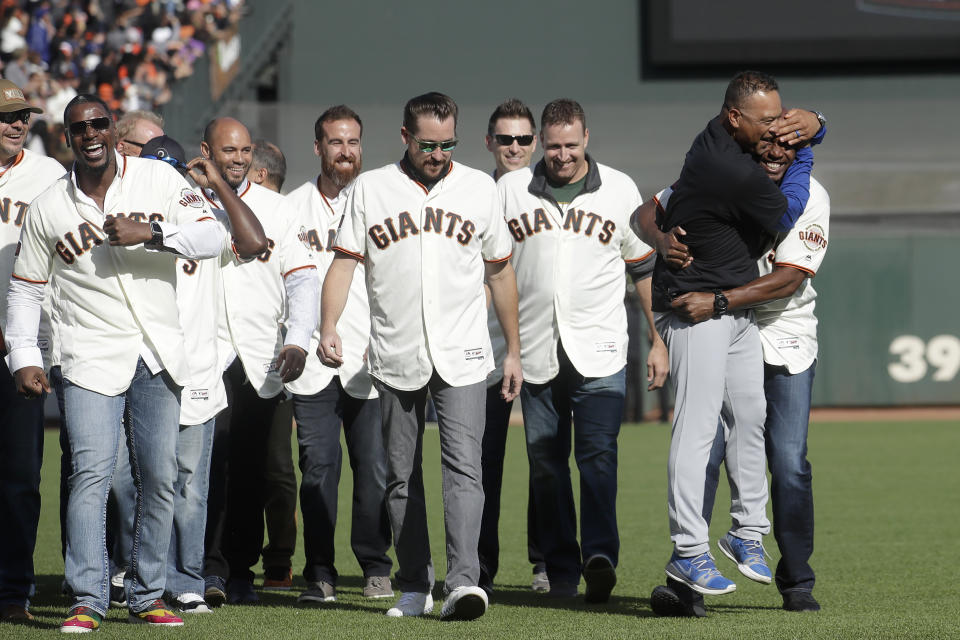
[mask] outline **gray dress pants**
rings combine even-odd
[[[485,417],[486,381],[462,387],[451,387],[435,373],[426,386],[415,391],[400,391],[377,380],[383,424],[383,440],[387,455],[386,498],[398,563],[397,584],[402,592],[429,592],[434,584],[428,532],[422,469],[422,448],[426,395],[428,390],[433,398],[438,416],[441,452],[442,488],[446,537],[447,571],[445,586],[447,593],[460,586],[476,586],[479,580],[478,542],[484,499],[481,478],[481,454]]]
[[[727,470],[731,491],[731,534],[744,539],[759,540],[771,529],[766,514],[767,490],[764,427],[766,409],[762,347],[751,311],[738,311],[696,324],[687,323],[671,312],[656,313],[655,326],[669,349],[671,378],[677,390],[668,465],[668,508],[671,536],[680,557],[697,556],[709,550],[709,514],[704,511],[713,501],[707,498],[707,469],[721,414],[728,429],[727,452]]]

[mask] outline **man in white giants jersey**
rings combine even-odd
[[[13,378],[5,363],[0,364],[0,440],[4,443],[0,455],[0,522],[4,523],[0,532],[0,620],[30,620],[29,598],[34,582],[33,555],[40,513],[40,473],[43,451],[43,402],[17,394]],[[66,172],[56,160],[23,149],[31,113],[42,113],[42,109],[27,103],[21,90],[9,80],[0,80],[0,276],[7,282],[13,270],[16,247],[30,202]],[[49,321],[45,312],[39,345],[45,356],[45,367],[49,364],[50,344]],[[6,326],[7,305],[6,289],[4,285],[0,290],[0,337]],[[6,350],[1,336],[0,349],[5,356]]]
[[[789,611],[817,611],[820,607],[812,595],[815,577],[809,562],[813,549],[814,519],[811,468],[806,458],[806,446],[812,388],[818,352],[817,319],[814,313],[816,294],[811,281],[824,259],[828,243],[830,204],[827,191],[811,176],[809,200],[792,230],[779,235],[774,248],[759,260],[759,278],[741,287],[724,291],[732,308],[754,307],[764,357],[764,386],[767,408],[764,437],[770,474],[774,534],[782,555],[774,576],[783,600],[783,608]],[[690,615],[699,607],[702,613],[702,596],[680,582],[668,579],[668,586],[656,587],[650,604],[659,615]],[[796,149],[761,140],[754,155],[770,178],[779,183],[796,154]],[[681,310],[689,322],[700,322],[712,316],[713,293],[696,293],[687,297]],[[716,486],[725,449],[722,431],[711,455],[707,476],[711,485]],[[666,189],[654,201],[658,207],[666,207],[672,190]],[[728,457],[728,470],[736,463]],[[712,501],[704,510],[712,513]]]
[[[539,540],[545,559],[552,597],[574,597],[582,574],[586,584],[585,601],[597,603],[606,602],[615,584],[620,540],[616,517],[617,445],[625,392],[625,369],[628,337],[624,294],[625,274],[630,273],[650,324],[650,278],[655,253],[629,230],[629,216],[642,201],[636,186],[629,176],[597,162],[586,153],[589,136],[582,107],[571,99],[557,99],[544,107],[540,134],[544,157],[533,169],[521,169],[503,176],[497,184],[507,223],[514,240],[513,264],[517,275],[524,384],[521,399],[538,523]],[[568,461],[571,449],[571,415],[574,455],[581,475],[580,543]],[[660,383],[666,371],[666,351],[661,343],[650,352]]]
[[[109,109],[98,97],[83,93],[69,102],[64,117],[75,158],[74,170],[56,182],[30,205],[8,294],[8,362],[21,392],[36,396],[49,389],[36,341],[44,283],[56,283],[66,422],[74,471],[70,478],[65,576],[75,604],[61,628],[69,633],[97,629],[107,609],[109,581],[103,515],[123,431],[122,418],[125,412],[138,501],[132,567],[127,578],[127,599],[131,621],[164,626],[183,625],[162,601],[173,511],[173,489],[177,474],[176,444],[180,389],[191,381],[176,301],[175,254],[198,258],[220,255],[228,236],[182,177],[164,163],[120,156],[115,152],[116,132]]]
[[[227,388],[229,407],[216,422],[209,495],[205,547],[205,596],[209,605],[218,606],[228,599],[237,605],[258,602],[250,569],[259,559],[263,545],[264,472],[269,428],[285,382],[293,381],[301,374],[317,315],[319,284],[311,253],[298,236],[302,227],[298,215],[287,207],[282,196],[247,180],[252,144],[247,127],[232,118],[218,118],[207,125],[201,145],[202,154],[214,162],[226,182],[252,210],[266,233],[268,249],[249,263],[233,259],[222,264],[222,302],[219,325],[219,350]],[[213,206],[220,206],[215,194],[205,193]]]
[[[181,396],[180,428],[177,443],[178,473],[174,498],[174,524],[167,570],[166,592],[170,594],[177,609],[185,613],[209,612],[202,596],[204,591],[203,564],[209,470],[216,415],[227,406],[217,339],[222,284],[220,274],[222,260],[252,261],[266,249],[266,239],[262,227],[251,210],[224,180],[214,163],[206,158],[197,158],[186,165],[183,147],[169,136],[161,136],[148,141],[142,148],[140,157],[166,162],[195,181],[197,197],[203,198],[203,190],[211,190],[225,209],[212,209],[214,215],[233,237],[232,243],[224,246],[224,256],[203,260],[177,259],[177,297],[191,371],[191,384],[183,388]]]
[[[336,327],[343,343],[343,364],[336,370],[324,366],[315,352],[321,338],[319,328],[314,332],[302,377],[286,385],[293,396],[302,479],[300,493],[306,563],[303,574],[308,586],[299,598],[300,602],[329,602],[335,599],[338,574],[334,562],[334,535],[337,518],[338,486],[341,468],[340,426],[342,422],[353,478],[351,547],[364,575],[363,596],[375,598],[392,596],[389,522],[385,502],[387,464],[383,443],[379,400],[366,367],[365,353],[370,334],[370,314],[363,267],[361,262],[351,283],[345,309]],[[318,273],[324,275],[334,258],[333,240],[345,210],[350,187],[362,167],[362,123],[359,116],[347,106],[339,105],[326,110],[315,123],[315,151],[321,161],[321,173],[286,196],[290,209],[300,213],[306,240],[312,248]]]
[[[491,595],[499,565],[499,531],[500,501],[507,436],[512,404],[501,399],[502,372],[500,368],[505,352],[505,343],[496,317],[491,313],[488,322],[496,368],[488,377],[485,426],[483,438],[482,471],[485,498],[478,550],[481,571],[480,586]],[[514,97],[498,105],[489,119],[485,144],[493,156],[495,164],[493,179],[497,180],[509,172],[528,167],[537,145],[535,120],[530,108]],[[528,558],[533,567],[532,587],[534,591],[549,591],[549,583],[543,556],[538,541],[532,475],[529,481],[527,517],[527,540]]]
[[[435,400],[439,421],[448,562],[445,584],[448,594],[440,618],[469,620],[486,613],[487,595],[479,586],[477,544],[484,498],[481,482],[481,440],[483,435],[486,376],[493,367],[483,286],[486,279],[507,342],[502,393],[505,400],[513,400],[521,384],[514,273],[509,263],[510,243],[491,177],[450,160],[456,141],[457,106],[449,96],[433,92],[410,99],[405,106],[401,136],[407,151],[400,162],[360,175],[354,183],[334,248],[338,252],[327,272],[322,299],[320,357],[327,366],[343,366],[348,347],[338,334],[337,324],[347,302],[355,268],[362,260],[371,312],[371,327],[367,364],[379,392],[388,462],[387,502],[399,567],[396,577],[402,594],[388,616],[419,616],[432,610],[431,590],[433,581],[421,469],[421,450],[427,390]]]

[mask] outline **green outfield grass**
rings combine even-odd
[[[815,595],[824,607],[819,614],[784,613],[775,587],[756,584],[739,575],[733,565],[716,553],[721,571],[738,582],[736,593],[707,599],[708,619],[660,619],[651,613],[647,599],[653,587],[664,580],[663,567],[670,553],[666,513],[666,452],[670,430],[662,425],[626,425],[621,433],[619,515],[622,544],[617,586],[608,605],[561,604],[529,591],[531,573],[526,558],[525,530],[526,469],[521,428],[511,429],[501,529],[501,564],[497,591],[486,616],[470,623],[440,623],[436,616],[420,619],[387,619],[383,614],[391,601],[365,601],[360,595],[360,572],[348,545],[350,478],[341,482],[341,513],[337,548],[341,577],[337,603],[317,608],[297,607],[294,593],[262,593],[264,605],[253,607],[224,607],[210,615],[189,616],[183,629],[146,629],[125,623],[126,611],[113,610],[98,636],[116,638],[402,638],[462,637],[467,638],[746,638],[960,638],[960,552],[958,548],[960,524],[960,424],[922,421],[918,423],[820,423],[811,426],[810,455],[814,471],[817,524],[816,551],[813,560],[818,579]],[[39,590],[31,610],[38,618],[33,627],[0,626],[0,638],[51,637],[65,614],[69,603],[58,593],[62,575],[58,521],[58,448],[56,432],[47,431],[42,517],[36,557]],[[424,454],[434,556],[438,577],[445,573],[437,430],[426,432]],[[722,536],[728,525],[728,491],[722,487],[711,537]],[[298,541],[295,574],[303,567],[302,541]],[[766,543],[774,563],[779,555],[771,535]]]

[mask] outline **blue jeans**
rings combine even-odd
[[[501,508],[501,495],[509,420],[513,402],[505,402],[500,396],[501,380],[487,387],[485,428],[482,441],[482,479],[485,497],[478,549],[481,571],[480,586],[489,591],[493,589],[494,582],[499,566],[500,541],[499,536],[499,520]],[[528,558],[535,571],[543,571],[545,567],[536,529],[536,515],[532,476],[528,484],[527,525],[527,536]]]
[[[39,486],[43,446],[43,410],[44,398],[28,399],[17,393],[13,377],[4,362],[0,361],[0,457],[0,548],[0,605],[13,605],[27,607],[34,588],[33,554],[36,541],[41,501]]]
[[[178,473],[174,491],[174,510],[172,535],[169,548],[166,575],[166,591],[175,597],[187,593],[203,595],[204,587],[203,564],[210,463],[214,432],[215,418],[199,425],[180,426],[176,449]]]
[[[306,562],[303,575],[307,582],[324,581],[336,585],[338,574],[335,565],[335,534],[338,506],[338,491],[342,462],[340,431],[342,422],[353,479],[353,491],[350,541],[352,550],[365,577],[390,575],[392,562],[387,553],[391,543],[391,530],[386,504],[386,486],[387,464],[382,433],[380,403],[378,399],[359,399],[348,396],[337,377],[322,390],[315,395],[294,395],[293,403],[299,449],[299,463],[302,474],[300,493]]]
[[[106,506],[121,440],[124,436],[123,415],[128,416],[126,434],[137,497],[130,565],[126,580],[128,607],[135,612],[144,610],[163,594],[166,575],[166,561],[173,519],[174,485],[177,475],[176,448],[180,407],[180,390],[164,371],[153,376],[140,359],[129,388],[119,396],[107,396],[82,388],[65,379],[64,390],[66,425],[72,459],[67,512],[67,544],[65,562],[65,576],[76,605],[84,605],[104,615],[109,607],[109,567],[106,549]]]
[[[781,553],[775,575],[776,583],[781,593],[794,590],[811,591],[815,583],[814,573],[808,562],[813,552],[814,532],[814,515],[811,466],[807,459],[807,440],[812,389],[816,366],[815,362],[803,372],[791,375],[782,367],[765,366],[765,392],[767,400],[766,449],[771,478],[771,492],[774,535]]]
[[[771,495],[773,519],[773,530],[781,555],[775,574],[777,586],[781,593],[789,591],[812,591],[815,579],[809,560],[813,552],[814,520],[811,466],[806,457],[810,406],[816,364],[816,360],[807,370],[792,375],[783,367],[764,365],[764,387],[766,399],[765,445],[768,464],[771,475]],[[719,467],[725,456],[724,433],[721,422],[711,453],[707,475],[708,499],[705,503],[705,517],[709,520],[719,476]]]
[[[549,383],[533,384],[525,381],[521,390],[521,401],[535,497],[539,540],[551,583],[579,583],[583,561],[597,554],[605,554],[616,566],[620,545],[616,513],[617,473],[617,439],[620,429],[625,391],[625,370],[600,378],[585,378],[579,374],[558,344],[560,371]],[[582,548],[578,545],[576,515],[568,461],[571,450],[571,414],[573,426],[573,451],[580,473],[580,525]]]

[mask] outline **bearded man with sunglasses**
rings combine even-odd
[[[387,459],[387,502],[399,567],[396,577],[402,595],[387,616],[417,616],[431,612],[433,577],[421,465],[426,395],[430,391],[438,412],[447,552],[446,599],[441,611],[441,619],[470,620],[485,614],[488,596],[479,586],[478,538],[484,497],[481,481],[481,442],[484,426],[486,376],[493,368],[483,285],[487,281],[507,345],[501,394],[506,402],[515,398],[521,386],[515,277],[510,263],[510,242],[491,177],[451,160],[456,144],[457,105],[448,96],[433,92],[410,99],[405,106],[401,136],[407,150],[400,162],[362,174],[355,181],[334,246],[336,252],[322,289],[320,359],[327,366],[342,366],[346,348],[336,330],[358,262],[363,261],[371,316],[368,367],[379,394]]]
[[[651,326],[650,285],[654,252],[629,230],[629,216],[642,200],[631,177],[597,162],[586,151],[590,135],[582,107],[571,99],[557,99],[543,109],[540,135],[545,157],[533,168],[510,172],[496,183],[514,244],[513,261],[520,298],[520,330],[524,379],[521,398],[540,544],[545,559],[552,597],[576,597],[581,574],[586,584],[585,600],[590,603],[606,603],[615,584],[620,541],[616,513],[617,473],[617,443],[625,393],[627,322],[624,300],[625,274],[630,274]],[[647,362],[654,384],[661,385],[666,371],[666,349],[656,342]],[[580,472],[580,543],[568,461],[571,450],[571,429],[574,455]]]
[[[0,459],[0,522],[4,523],[0,530],[0,621],[30,621],[29,599],[34,587],[33,555],[40,513],[40,473],[43,451],[43,402],[17,394],[12,376],[5,363],[0,364],[0,439],[3,443]],[[31,113],[42,113],[42,109],[28,104],[21,90],[9,80],[0,80],[0,197],[4,203],[0,211],[0,271],[7,280],[12,272],[17,244],[30,202],[65,173],[63,166],[54,160],[24,149]],[[45,368],[49,366],[50,347],[49,320],[45,312],[40,342]],[[0,287],[0,336],[6,327],[7,304],[5,287]],[[6,348],[0,338],[0,350],[5,356]]]
[[[7,340],[10,351],[7,361],[20,393],[34,398],[49,389],[37,343],[41,301],[48,280],[56,289],[60,317],[57,326],[64,383],[66,427],[73,460],[68,508],[65,578],[75,604],[60,629],[65,632],[90,632],[99,627],[107,610],[110,578],[105,546],[105,505],[121,440],[124,436],[130,450],[137,501],[131,567],[125,582],[131,622],[180,627],[184,622],[168,610],[162,599],[173,515],[173,495],[177,472],[176,452],[181,388],[191,380],[176,298],[175,255],[199,259],[221,255],[229,238],[187,182],[166,163],[124,157],[115,151],[116,133],[110,109],[96,96],[82,93],[68,103],[63,116],[75,158],[74,169],[30,203],[9,288]]]

